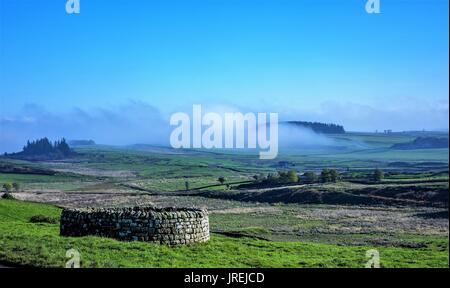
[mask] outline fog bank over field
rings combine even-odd
[[[166,109],[164,111],[148,103],[140,101],[129,101],[124,104],[106,108],[100,107],[88,109],[74,108],[64,111],[54,112],[36,104],[25,105],[19,112],[7,114],[3,109],[0,118],[0,152],[18,152],[28,140],[47,137],[53,140],[62,138],[71,139],[93,139],[98,144],[126,145],[141,143],[157,145],[169,145],[169,136],[174,127],[169,125],[170,116],[174,112],[183,112],[192,115],[192,107],[183,107],[173,111]],[[402,106],[394,103],[385,107],[375,107],[350,103],[343,104],[334,102],[323,103],[318,109],[304,109],[272,107],[262,109],[256,104],[253,108],[228,105],[218,105],[210,104],[202,105],[203,114],[210,112],[215,112],[221,115],[225,113],[239,112],[243,113],[274,112],[279,112],[279,121],[306,121],[332,123],[343,125],[346,131],[363,131],[372,132],[376,130],[382,131],[389,128],[394,131],[415,130],[448,130],[448,99],[432,103],[417,102],[413,99]],[[335,145],[334,141],[325,135],[315,133],[310,129],[280,125],[280,147],[301,146],[331,146]]]
[[[297,110],[293,109],[286,111],[285,116],[290,120],[299,120],[297,115],[302,115],[300,120],[307,121],[317,121],[327,123],[336,123],[344,126],[347,131],[370,132],[387,130],[400,131],[413,131],[417,130],[440,131],[448,131],[449,127],[448,121],[449,117],[449,104],[448,99],[442,99],[438,101],[423,101],[418,99],[402,97],[404,98],[394,99],[388,103],[377,103],[377,105],[368,105],[350,102],[342,103],[335,101],[324,102],[320,106],[313,109],[301,109]]]
[[[45,137],[56,139],[63,137],[67,139],[92,139],[99,144],[124,145],[136,143],[147,143],[163,145],[168,143],[168,122],[164,120],[158,109],[150,105],[140,102],[130,102],[125,105],[109,108],[98,108],[87,110],[75,108],[67,112],[55,113],[35,104],[26,105],[18,115],[11,117],[1,117],[0,122],[1,127],[0,140],[0,152],[12,152],[20,150],[27,140]]]

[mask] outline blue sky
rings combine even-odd
[[[74,110],[86,113],[105,109],[116,111],[142,102],[165,114],[196,104],[240,107],[246,110],[279,112],[282,118],[342,122],[352,130],[382,129],[390,122],[395,122],[394,129],[448,129],[448,1],[444,0],[381,0],[381,15],[367,14],[364,9],[366,0],[179,0],[81,0],[81,14],[68,16],[65,11],[65,0],[0,0],[1,33],[0,74],[0,117],[9,121],[22,117],[31,110],[67,118]],[[387,121],[391,114],[401,117]],[[382,114],[383,118],[366,116]]]

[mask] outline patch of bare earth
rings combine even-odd
[[[248,214],[252,213],[257,214],[265,214],[263,213],[270,214],[281,214],[282,210],[278,208],[274,207],[237,207],[235,208],[222,209],[212,210],[211,213],[214,214]]]
[[[137,176],[134,172],[127,170],[108,170],[85,167],[76,163],[56,162],[44,162],[47,166],[53,170],[58,172],[71,173],[82,175],[100,177],[106,177],[127,178],[134,178]]]
[[[28,192],[14,193],[14,197],[19,200],[48,203],[63,207],[70,207],[74,208],[87,207],[104,207],[127,206],[153,206],[154,204],[151,199],[151,196],[134,193],[117,191],[113,193],[111,191],[105,192],[69,192],[41,191],[36,193]]]
[[[166,195],[153,195],[143,192],[117,185],[109,187],[110,184],[96,184],[72,191],[63,191],[54,189],[36,190],[28,190],[24,192],[14,193],[14,197],[20,200],[37,202],[48,203],[63,207],[102,207],[125,206],[146,206],[169,207],[191,207],[206,208],[212,213],[220,212],[218,213],[254,213],[254,212],[274,214],[278,210],[266,204],[244,203],[237,201],[186,196],[171,196],[169,191]]]
[[[324,208],[319,208],[299,209],[297,218],[304,220],[321,220],[326,222],[327,224],[322,233],[356,233],[360,234],[383,233],[403,233],[425,235],[448,235],[449,223],[447,218],[430,218],[420,217],[419,214],[424,213],[430,213],[442,211],[442,209],[432,208],[396,208],[362,207],[331,206]],[[305,232],[313,232],[311,231],[302,231]]]

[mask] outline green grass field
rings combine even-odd
[[[68,249],[76,249],[81,253],[81,267],[349,267],[362,268],[368,260],[365,252],[370,249],[377,249],[380,254],[381,267],[448,267],[448,242],[436,240],[425,248],[399,248],[387,247],[349,246],[295,242],[272,242],[250,238],[232,238],[213,234],[210,243],[179,247],[171,247],[139,242],[120,242],[112,239],[93,237],[72,238],[59,236],[59,224],[37,224],[28,222],[32,215],[46,215],[58,218],[61,209],[50,205],[22,202],[14,200],[0,200],[0,262],[37,267],[64,267],[67,260],[65,256]]]
[[[380,253],[382,267],[448,267],[448,206],[443,205],[448,197],[448,149],[389,150],[392,144],[410,141],[423,133],[417,135],[401,133],[389,135],[370,133],[352,133],[330,136],[336,140],[336,147],[303,149],[299,148],[282,149],[276,160],[260,160],[255,154],[247,151],[177,150],[146,145],[119,147],[97,145],[77,148],[78,157],[59,161],[31,162],[0,158],[0,163],[5,167],[31,167],[58,172],[53,176],[28,173],[0,173],[0,183],[20,183],[20,190],[12,192],[18,199],[48,203],[65,206],[115,206],[148,205],[207,207],[210,212],[211,242],[178,248],[139,242],[121,242],[111,239],[95,237],[71,238],[60,237],[58,224],[38,224],[28,222],[32,215],[45,215],[58,218],[61,210],[55,206],[22,201],[0,200],[0,263],[41,267],[63,267],[66,261],[65,254],[68,249],[75,248],[82,254],[82,267],[363,267],[367,260],[365,253],[370,249],[377,249]],[[276,187],[272,190],[248,191],[232,184],[252,180],[253,176],[293,169],[300,173],[307,171],[319,172],[325,168],[337,168],[343,177],[339,183],[317,184],[296,187]],[[429,200],[441,206],[397,206],[399,202],[388,202],[402,196],[407,200]],[[368,195],[372,197],[393,197],[380,204],[356,204],[350,201]],[[367,182],[376,167],[385,171],[385,179],[377,183]],[[318,202],[285,201],[302,196]],[[225,177],[230,187],[218,184],[218,177]],[[245,199],[227,197],[244,192]],[[253,192],[260,193],[265,197],[255,198]],[[186,181],[192,193],[185,193]],[[332,202],[319,202],[322,198]],[[332,193],[333,199],[325,198]]]

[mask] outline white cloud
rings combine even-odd
[[[130,101],[125,104],[107,108],[82,109],[77,107],[65,112],[51,112],[36,104],[27,104],[17,113],[13,115],[1,115],[0,120],[0,152],[11,152],[19,150],[28,139],[47,137],[54,139],[64,137],[68,139],[94,139],[97,143],[123,145],[141,143],[164,145],[168,145],[170,132],[174,129],[169,124],[169,116],[161,113],[159,109],[147,103],[138,101]],[[449,108],[448,98],[435,101],[426,101],[409,98],[397,99],[386,103],[379,103],[372,105],[353,103],[341,103],[337,101],[326,102],[316,109],[304,109],[293,107],[280,111],[269,106],[264,111],[256,108],[228,105],[218,105],[211,103],[194,103],[203,105],[203,113],[214,112],[221,114],[228,112],[256,113],[261,112],[278,112],[280,121],[292,120],[326,122],[343,125],[347,131],[369,131],[391,129],[395,131],[414,130],[448,130]],[[332,142],[309,131],[293,131],[283,128],[280,132],[280,144],[295,145],[299,143],[309,145],[333,145]],[[191,114],[192,107],[171,112],[183,112]]]
[[[75,108],[69,111],[57,113],[51,112],[36,104],[26,104],[16,116],[5,116],[0,119],[0,152],[11,152],[19,150],[28,139],[35,139],[45,137],[56,139],[64,137],[68,139],[92,139],[99,143],[124,145],[138,143],[167,144],[168,140],[169,128],[156,108],[143,102],[130,101],[126,104],[110,108],[96,108],[89,110],[84,110],[80,108]]]

